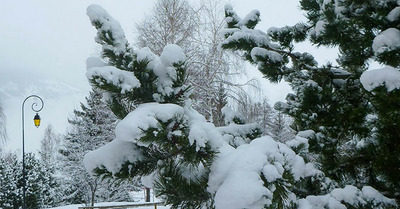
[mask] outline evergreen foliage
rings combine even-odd
[[[229,5],[225,11],[228,28],[225,33],[226,40],[221,46],[226,49],[243,51],[245,59],[254,64],[258,65],[258,69],[271,81],[278,82],[283,79],[289,82],[295,93],[287,95],[286,103],[277,103],[276,107],[294,118],[294,129],[299,130],[313,130],[317,134],[309,140],[311,159],[316,161],[323,172],[340,186],[352,184],[358,187],[369,185],[379,190],[387,196],[400,201],[399,190],[400,175],[398,167],[400,156],[398,125],[399,89],[391,90],[383,86],[368,92],[360,82],[360,77],[367,68],[370,59],[395,67],[399,66],[397,56],[399,48],[396,41],[400,36],[397,32],[399,28],[398,1],[357,1],[351,0],[333,1],[301,0],[301,9],[307,13],[308,22],[280,28],[270,28],[267,33],[255,29],[248,17],[240,19]],[[319,65],[310,53],[295,52],[295,43],[307,40],[316,45],[337,46],[340,52],[338,59],[339,67],[331,64]],[[387,34],[395,34],[392,40]],[[254,19],[260,18],[252,12]]]

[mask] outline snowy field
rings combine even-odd
[[[138,191],[140,192],[132,192],[130,193],[132,197],[132,202],[109,202],[95,203],[95,206],[109,206],[128,205],[141,204],[145,203],[145,196],[143,191]],[[76,209],[79,207],[83,207],[86,205],[82,204],[73,204],[75,205],[70,205],[57,207],[51,208],[49,209]],[[155,198],[151,189],[151,199],[150,203],[158,202],[162,201],[156,198]],[[134,208],[143,209],[153,209],[156,207],[152,206],[140,206]],[[171,207],[167,206],[163,206],[159,205],[158,204],[157,209],[168,209]]]
[[[107,202],[103,203],[98,203],[94,205],[97,206],[114,206],[123,205],[134,204],[138,204],[140,203],[132,202]],[[50,209],[77,209],[78,207],[82,207],[85,205],[80,204],[77,204],[73,205],[63,206],[52,208]],[[153,209],[156,207],[152,206],[143,206],[139,207],[136,208],[140,209]],[[157,206],[157,209],[168,209],[171,207],[165,206]]]

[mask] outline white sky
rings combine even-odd
[[[33,125],[32,119],[35,113],[30,109],[31,102],[27,101],[25,109],[25,142],[27,151],[36,151],[40,146],[40,141],[46,128],[50,123],[58,133],[65,133],[67,125],[67,117],[71,116],[74,108],[78,108],[80,102],[85,102],[84,98],[88,93],[90,88],[85,75],[86,71],[85,62],[87,57],[97,55],[98,47],[94,40],[96,32],[86,15],[86,7],[93,3],[103,6],[114,18],[120,22],[130,43],[134,42],[134,24],[142,19],[145,13],[149,13],[154,0],[37,0],[0,0],[0,102],[3,106],[7,119],[7,126],[9,137],[8,148],[19,151],[22,149],[21,119],[21,107],[23,99],[32,94],[36,94],[42,97],[45,103],[45,107],[40,113],[42,120],[42,126],[37,130]],[[260,10],[262,21],[258,28],[264,30],[272,26],[292,25],[301,20],[305,20],[298,6],[298,0],[232,0],[230,2],[239,15],[243,17],[254,8]],[[268,85],[265,79],[262,83],[265,95],[273,102],[284,99],[290,88],[286,85]],[[336,57],[336,51],[325,51],[317,54],[317,61],[323,62],[328,61],[327,57]],[[260,73],[253,67],[249,68],[249,75],[261,77]],[[309,46],[305,46],[303,51],[308,50]]]

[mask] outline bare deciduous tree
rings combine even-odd
[[[213,121],[216,125],[223,124],[223,118],[221,112],[221,104],[229,98],[237,96],[237,92],[243,91],[242,86],[250,84],[256,86],[254,81],[240,81],[244,84],[239,84],[237,77],[242,77],[243,62],[237,57],[224,51],[219,47],[224,38],[221,33],[225,25],[223,14],[223,2],[216,0],[205,0],[194,6],[189,5],[188,1],[178,0],[158,0],[152,11],[151,15],[147,16],[142,22],[136,25],[138,33],[137,42],[137,46],[142,47],[149,47],[154,53],[159,55],[166,44],[176,44],[182,47],[188,59],[187,83],[191,85],[193,89],[193,94],[194,108],[204,115],[209,121]],[[222,95],[227,98],[221,98]]]
[[[0,103],[0,152],[2,151],[3,147],[4,147],[8,137],[7,133],[6,124],[6,118],[4,114],[3,109]]]
[[[138,31],[137,46],[142,47],[148,47],[154,54],[160,55],[165,45],[170,44],[176,44],[183,47],[186,54],[190,52],[191,38],[194,33],[196,13],[189,5],[186,0],[158,0],[151,13],[144,18],[143,21],[135,25]]]

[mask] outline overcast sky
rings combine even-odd
[[[25,110],[26,116],[25,142],[27,151],[35,151],[39,148],[40,140],[46,127],[51,124],[58,133],[65,133],[67,125],[67,117],[71,116],[74,108],[78,108],[80,102],[84,102],[84,98],[88,93],[90,88],[85,75],[86,70],[85,65],[86,58],[98,54],[98,47],[94,40],[96,32],[86,15],[86,8],[91,4],[95,3],[104,7],[110,15],[120,22],[130,43],[134,42],[135,32],[134,24],[142,19],[144,15],[149,13],[154,1],[149,0],[35,0],[0,0],[0,102],[3,106],[7,119],[7,126],[9,137],[8,148],[20,151],[22,146],[21,121],[21,107],[23,99],[32,94],[36,94],[42,97],[45,102],[45,106],[41,112],[43,123],[39,129],[34,128],[31,121],[34,114],[30,107],[31,102],[27,101]],[[265,30],[272,26],[292,25],[299,21],[305,19],[299,9],[297,0],[234,0],[229,1],[237,12],[242,17],[255,8],[260,10],[262,21],[258,28]],[[269,85],[263,81],[264,93],[272,101],[283,100],[289,89],[287,85]],[[254,76],[261,76],[254,68],[249,68],[249,75]],[[320,53],[316,60],[325,61],[330,60]]]

